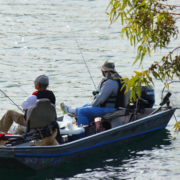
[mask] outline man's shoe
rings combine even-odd
[[[63,114],[67,114],[68,112],[68,108],[64,103],[60,103],[60,107],[63,112]]]

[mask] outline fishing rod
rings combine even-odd
[[[24,113],[24,111],[11,99],[5,92],[4,94],[4,90],[3,92],[0,88],[0,90],[4,95],[6,97],[17,107]]]
[[[73,29],[71,27],[67,17],[65,11],[63,11],[68,24],[72,33],[78,48],[83,59],[87,69],[89,73],[91,79],[93,83],[95,89],[97,92],[97,89],[91,74],[86,61],[81,50],[75,35]]]

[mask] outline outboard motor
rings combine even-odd
[[[155,102],[155,95],[153,87],[150,85],[149,88],[146,86],[142,86],[141,89],[141,100],[145,102],[142,103],[144,104],[144,108],[152,108]]]
[[[155,93],[153,87],[150,85],[149,87],[145,86],[141,86],[141,98],[138,98],[138,96],[137,96],[138,100],[137,101],[133,101],[133,99],[131,103],[129,103],[128,108],[130,112],[134,112],[136,114],[138,111],[139,113],[144,111],[144,108],[152,108],[155,102]]]

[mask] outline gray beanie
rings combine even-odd
[[[105,62],[104,63],[101,67],[101,70],[104,71],[109,71],[116,72],[115,69],[115,64],[112,62],[107,61]]]
[[[49,85],[49,80],[48,76],[45,75],[42,75],[38,76],[35,80],[35,82],[43,84]]]

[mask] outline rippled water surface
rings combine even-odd
[[[109,28],[109,21],[108,17],[105,13],[109,0],[42,0],[0,0],[0,89],[6,93],[13,101],[19,105],[26,96],[34,91],[33,81],[39,74],[45,74],[49,76],[50,80],[50,89],[54,91],[57,99],[56,107],[58,115],[62,115],[58,104],[62,101],[71,106],[79,106],[91,101],[94,87],[83,59],[82,54],[87,63],[96,86],[101,78],[101,73],[98,67],[106,60],[114,61],[118,72],[124,77],[129,77],[133,74],[133,70],[138,70],[138,65],[132,67],[131,65],[136,55],[133,47],[129,46],[129,41],[120,39],[120,34],[121,26],[118,22]],[[177,139],[173,141],[174,133],[172,128],[175,122],[173,117],[166,129],[139,139],[123,147],[117,145],[102,152],[97,153],[89,157],[85,157],[67,164],[57,167],[42,171],[20,170],[0,169],[0,179],[25,179],[29,180],[34,179],[40,180],[77,179],[154,179],[162,180],[167,179],[180,179],[180,136],[176,135]],[[179,44],[179,38],[171,42],[168,50],[158,50],[152,54],[151,58],[147,57],[144,63],[144,68],[148,67],[151,62],[155,61],[159,61],[162,56],[165,55]],[[18,111],[17,107],[12,104],[9,99],[1,95],[0,100],[0,113],[1,117],[5,113],[7,109],[13,109]],[[159,81],[155,80],[156,102],[156,108],[160,101],[160,92],[164,85]],[[180,4],[179,0],[171,0],[172,4]],[[177,119],[180,119],[177,111]],[[76,42],[78,42],[79,48]],[[81,49],[82,55],[79,49]]]

